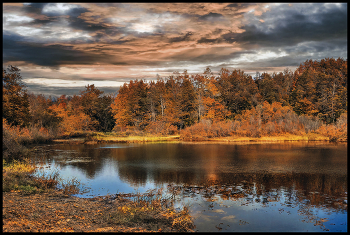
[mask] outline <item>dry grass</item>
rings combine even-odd
[[[35,178],[32,174],[35,170],[34,166],[28,163],[28,160],[24,161],[19,161],[15,160],[8,164],[3,158],[3,192],[14,191],[19,191],[24,194],[29,194],[33,193],[42,192],[46,189],[55,187],[58,182],[56,179],[57,175],[52,177],[44,178]]]
[[[310,134],[300,135],[287,134],[275,136],[249,137],[245,137],[235,136],[223,137],[209,139],[212,141],[233,142],[275,142],[296,141],[329,141],[329,138],[325,136],[319,134],[313,133],[308,133]]]
[[[115,210],[108,214],[108,221],[129,227],[145,227],[149,230],[154,231],[170,231],[171,228],[179,232],[191,232],[194,227],[192,218],[189,214],[189,208],[185,207],[177,212],[173,205],[173,200],[161,197],[162,191],[158,189],[157,193],[150,192],[148,193],[135,195],[133,200],[127,200],[126,204],[124,200],[117,200],[114,206]]]
[[[110,197],[82,198],[66,196],[60,191],[51,191],[50,193],[32,194],[24,196],[16,192],[9,192],[3,193],[3,231],[8,232],[191,232],[194,226],[186,208],[184,210],[176,211],[170,207],[166,209],[165,205],[170,204],[160,198],[146,197],[143,194],[138,196],[140,200],[133,200],[122,195]]]
[[[78,132],[65,137],[68,139],[57,139],[53,141],[58,142],[73,142],[89,144],[94,144],[100,142],[108,142],[125,143],[152,142],[175,141],[179,140],[179,135],[174,135],[162,136],[147,134],[140,133],[139,135],[122,135],[118,133],[110,132],[93,132]]]
[[[96,140],[100,141],[123,142],[154,142],[169,141],[173,141],[178,139],[179,137],[179,135],[166,136],[155,136],[151,135],[141,136],[133,136],[135,135],[129,136],[125,136],[125,137],[113,135],[98,135],[100,136],[96,137]]]
[[[65,194],[75,194],[79,192],[79,187],[80,183],[76,180],[72,180],[65,182],[59,178],[59,175],[57,171],[51,174],[52,175],[38,177],[34,176],[35,171],[37,171],[36,167],[30,163],[28,159],[24,159],[20,161],[15,160],[8,162],[3,158],[3,192],[17,191],[23,194],[30,194],[41,193],[49,190],[56,189],[59,184]]]

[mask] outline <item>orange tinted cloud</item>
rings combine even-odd
[[[206,67],[210,65],[213,72],[219,71],[221,66],[225,66],[229,69],[244,69],[245,72],[253,74],[262,69],[267,72],[282,71],[287,67],[292,68],[307,59],[320,59],[328,57],[347,57],[347,4],[299,3],[289,4],[257,3],[139,3],[34,3],[30,4],[3,4],[3,64],[21,65],[22,70],[30,79],[39,78],[44,79],[41,73],[46,70],[46,80],[56,76],[61,79],[90,80],[123,81],[139,78],[154,79],[157,73],[165,77],[173,71],[203,72]],[[76,73],[70,68],[75,68],[81,73]]]

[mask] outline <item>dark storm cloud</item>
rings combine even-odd
[[[253,4],[254,3],[232,3],[228,5],[225,7],[240,8],[244,8],[249,6]]]
[[[71,46],[66,46],[58,44],[50,45],[44,45],[40,43],[26,42],[24,37],[14,34],[6,34],[6,32],[3,36],[3,62],[6,63],[12,61],[24,61],[32,63],[43,66],[56,66],[72,64],[76,64],[77,62],[80,64],[92,64],[103,61],[107,62],[108,60],[107,56],[102,53],[91,53],[83,51],[76,50]],[[123,62],[120,63],[116,61],[112,61],[112,64],[126,64]]]
[[[55,17],[60,16],[67,15],[75,17],[79,16],[80,14],[88,11],[86,8],[78,6],[70,8],[70,9],[63,11],[58,11],[60,10],[54,11],[43,11],[45,7],[48,7],[53,6],[57,3],[32,3],[28,4],[25,4],[23,10],[28,13],[33,13],[39,15],[45,15],[51,17]]]
[[[118,28],[109,26],[104,22],[95,21],[97,22],[91,22],[82,17],[83,14],[91,11],[83,7],[75,7],[67,10],[63,12],[57,11],[51,11],[43,13],[42,10],[48,4],[31,4],[26,9],[25,7],[26,11],[31,13],[35,13],[39,16],[41,14],[45,16],[45,19],[35,19],[31,22],[26,24],[29,25],[36,26],[34,25],[47,26],[52,25],[52,23],[60,24],[60,18],[63,17],[68,23],[67,27],[69,27],[73,30],[81,30],[87,32],[97,32],[96,36],[89,41],[93,41],[101,39],[104,35],[115,36],[118,32]],[[95,19],[99,18],[99,16],[95,16]]]
[[[30,25],[34,26],[38,25],[39,26],[47,25],[53,22],[57,22],[57,19],[59,18],[55,17],[47,17],[44,19],[35,19],[31,22],[26,24],[26,25]]]
[[[273,22],[273,24],[267,25],[264,23],[248,24],[241,27],[246,32],[240,33],[233,33],[233,32],[222,35],[223,39],[230,43],[235,42],[242,43],[246,45],[258,45],[262,47],[267,46],[279,46],[277,47],[295,45],[301,42],[308,41],[318,41],[327,40],[335,38],[346,38],[347,34],[347,11],[346,7],[335,7],[326,11],[322,11],[316,14],[307,14],[292,10],[287,10],[284,12],[284,17]],[[271,12],[266,12],[265,14],[271,14]],[[264,20],[264,15],[262,17]]]
[[[210,12],[210,13],[203,15],[198,18],[200,20],[216,20],[222,18],[223,16],[222,14]]]
[[[328,55],[324,55],[324,57],[337,57],[338,52],[343,50],[345,54],[346,52],[347,51],[343,49],[348,47],[347,46],[347,41],[346,37],[341,39],[333,39],[316,42],[303,43],[302,45],[294,46],[290,46],[284,47],[284,51],[288,54],[295,54],[293,55],[304,54],[305,52],[312,53],[318,53],[322,54],[326,53]]]
[[[198,43],[220,43],[224,42],[224,39],[222,38],[215,38],[213,39],[209,38],[204,37],[200,38],[197,42]]]
[[[187,41],[191,40],[191,38],[190,38],[192,34],[192,32],[187,32],[185,35],[177,37],[169,38],[169,42],[172,43],[176,42]]]
[[[71,48],[59,45],[44,46],[41,44],[26,42],[20,36],[16,35],[11,35],[3,34],[3,59],[6,64],[9,61],[23,60],[29,62],[39,65],[46,66],[59,66],[63,62],[67,63],[72,62],[78,59],[84,59],[86,55],[84,52],[79,52],[75,51],[73,52]]]
[[[28,13],[40,14],[42,13],[42,9],[48,4],[50,3],[30,3],[32,4],[24,5],[24,6],[23,10]]]
[[[109,29],[111,27],[106,26],[106,24],[102,22],[96,23],[87,22],[84,18],[80,17],[82,13],[90,12],[85,8],[72,8],[66,13],[65,14],[69,16],[68,20],[69,22],[69,26],[75,29],[87,31],[92,32],[96,31],[101,30]]]

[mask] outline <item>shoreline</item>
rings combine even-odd
[[[126,193],[108,194],[104,196],[97,196],[90,198],[79,197],[74,195],[80,193],[54,187],[46,187],[34,190],[27,190],[30,186],[24,179],[33,179],[29,169],[32,165],[14,163],[18,165],[8,166],[3,172],[3,179],[9,182],[13,179],[9,174],[20,176],[22,181],[18,182],[19,186],[12,188],[3,189],[3,232],[194,232],[194,227],[193,219],[190,215],[187,206],[180,210],[175,209],[173,199],[163,197],[160,191],[153,190],[143,193],[130,194]],[[48,180],[44,177],[33,177],[37,180],[42,181]],[[24,166],[27,170],[22,170]]]
[[[193,222],[187,211],[175,212],[175,210],[167,209],[157,201],[148,207],[142,201],[136,202],[126,197],[114,197],[102,196],[91,198],[81,198],[65,194],[59,190],[53,189],[43,193],[39,193],[24,195],[19,191],[7,192],[3,192],[3,232],[193,232]],[[180,221],[183,223],[178,223],[173,221]]]
[[[337,141],[330,141],[329,137],[318,135],[290,135],[290,134],[278,136],[247,137],[236,136],[220,137],[209,138],[207,137],[195,136],[189,139],[181,139],[180,135],[161,136],[145,135],[146,136],[139,135],[121,136],[117,136],[112,134],[90,133],[86,136],[57,138],[52,140],[53,143],[60,143],[83,144],[113,143],[135,143],[158,142],[164,142],[187,143],[195,143],[199,142],[208,143],[271,143],[296,142],[319,142],[342,143],[347,142],[347,139],[340,139]]]
[[[177,215],[172,211],[165,210],[162,206],[155,211],[151,211],[147,214],[140,210],[145,206],[136,203],[129,198],[121,196],[113,198],[109,196],[99,196],[91,198],[81,198],[66,194],[58,189],[53,189],[48,191],[26,195],[18,191],[3,192],[3,231],[6,232],[177,232],[182,231],[189,232],[193,232],[193,226],[191,217],[184,211]],[[122,137],[109,134],[93,133],[88,133],[83,136],[73,136],[66,138],[52,140],[53,143],[86,144],[109,143],[153,143],[158,142],[169,143],[173,142],[177,143],[192,144],[214,144],[218,143],[231,144],[281,143],[303,143],[307,142],[320,143],[331,143],[327,137],[313,136],[312,140],[306,135],[267,136],[258,138],[246,137],[233,137],[209,138],[203,141],[198,138],[194,141],[189,141],[181,140],[179,135],[167,136],[132,136]],[[136,220],[134,216],[137,212],[140,219]],[[338,143],[347,144],[347,141],[338,141]],[[179,224],[174,226],[174,221],[180,221]],[[169,219],[170,215],[175,217]]]

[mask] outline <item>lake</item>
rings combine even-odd
[[[231,144],[211,143],[154,143],[132,144],[97,144],[93,145],[73,144],[38,145],[34,159],[40,169],[38,174],[52,174],[57,171],[63,180],[75,178],[81,182],[84,192],[75,196],[82,197],[89,197],[109,195],[119,193],[142,193],[152,189],[163,189],[164,195],[175,197],[175,207],[188,206],[196,226],[195,231],[216,232],[316,232],[324,231],[335,232],[347,232],[347,143],[301,142],[267,143],[251,143]]]

